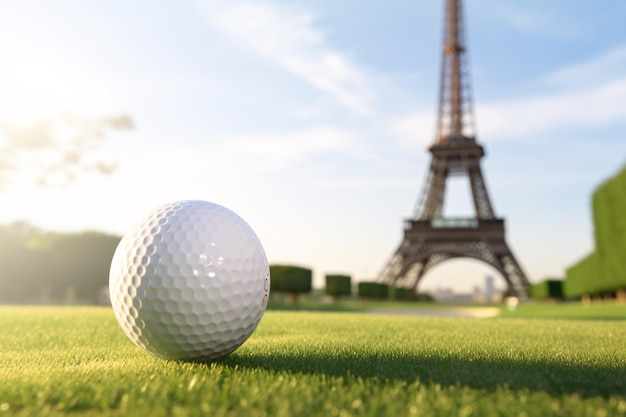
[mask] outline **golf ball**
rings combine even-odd
[[[143,217],[121,240],[113,256],[109,280],[110,297],[114,313],[125,334],[138,346],[160,358],[196,361],[208,361],[228,355],[244,343],[256,328],[264,314],[269,294],[269,265],[261,243],[252,229],[242,218],[225,207],[205,201],[185,200],[160,206]]]

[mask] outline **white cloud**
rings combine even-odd
[[[532,135],[544,132],[619,123],[626,119],[626,46],[619,46],[603,54],[575,65],[556,70],[541,79],[541,83],[558,88],[555,92],[502,100],[488,103],[481,103],[475,108],[479,140],[489,141],[528,138]],[[388,126],[402,146],[413,145],[424,146],[432,143],[436,113],[423,110],[417,110],[409,114],[393,119]]]
[[[626,77],[608,81],[596,86],[574,90],[567,90],[554,93],[499,101],[478,105],[475,110],[477,119],[478,140],[505,140],[522,138],[527,139],[532,134],[590,126],[600,126],[613,123],[619,123],[626,120]],[[435,125],[437,116],[435,112],[422,109],[416,109],[410,113],[390,119],[388,123],[388,130],[401,147],[424,147],[434,142]],[[587,68],[580,70],[581,78],[586,75]],[[566,72],[573,75],[576,71]],[[591,69],[595,64],[590,64]]]
[[[477,108],[478,130],[480,137],[487,137],[491,140],[500,139],[517,138],[531,134],[559,129],[569,129],[586,126],[595,126],[622,121],[626,116],[626,78],[608,82],[596,87],[547,95],[486,104]]]
[[[130,182],[135,178],[141,180],[144,172],[152,172],[155,181],[164,184],[175,184],[171,188],[181,189],[187,186],[190,190],[202,188],[199,184],[212,189],[222,189],[236,184],[269,181],[284,183],[290,181],[289,175],[284,174],[306,165],[316,170],[318,166],[310,162],[315,157],[328,154],[357,156],[358,138],[353,132],[328,126],[321,126],[308,129],[274,133],[266,132],[246,134],[227,134],[217,137],[205,146],[188,147],[175,142],[159,145],[151,144],[149,138],[144,137],[132,142],[133,150],[120,156],[120,175],[125,176]],[[139,157],[141,149],[151,148],[149,158]],[[199,176],[198,172],[211,173],[206,176]],[[156,171],[154,167],[167,167]]]
[[[127,116],[91,118],[69,112],[65,112],[42,119],[31,125],[8,124],[0,122],[0,192],[4,186],[15,181],[14,175],[30,177],[32,182],[44,186],[65,186],[73,183],[86,174],[92,173],[111,175],[117,166],[115,162],[102,160],[98,153],[108,132],[112,130],[125,130],[134,128],[132,119]]]
[[[626,46],[618,46],[601,55],[577,64],[556,70],[541,79],[541,83],[550,85],[557,88],[555,92],[508,99],[487,103],[481,103],[475,108],[479,140],[489,141],[528,138],[531,134],[589,126],[599,126],[611,123],[618,123],[626,119]],[[426,147],[434,141],[435,122],[437,116],[435,112],[420,108],[400,116],[391,118],[387,124],[387,128],[401,147]]]
[[[435,132],[436,115],[434,111],[414,110],[413,112],[397,117],[390,119],[388,123],[388,129],[400,146],[410,148],[423,148],[435,142],[434,136]]]
[[[570,87],[584,85],[595,85],[607,82],[607,80],[622,76],[626,76],[626,45],[621,45],[588,60],[555,71],[547,75],[542,81],[550,85],[563,86]]]
[[[622,45],[600,55],[577,64],[556,70],[541,79],[541,83],[558,88],[555,92],[521,98],[506,100],[479,105],[476,110],[479,136],[493,140],[525,137],[542,132],[592,126],[598,126],[622,122],[626,119],[626,46]]]
[[[95,116],[110,111],[113,107],[111,100],[111,87],[107,82],[79,64],[73,56],[49,50],[33,42],[12,39],[0,42],[0,52],[4,63],[0,68],[0,107],[0,122],[10,123],[31,124],[52,114],[67,111],[79,111],[83,115]]]
[[[333,153],[339,153],[355,155],[358,139],[357,135],[353,132],[328,126],[320,126],[305,130],[271,134],[267,133],[250,135],[229,136],[223,139],[224,145],[220,151],[228,160],[251,161],[257,161],[254,168],[258,172],[270,170],[275,171],[280,171],[290,165],[303,161],[316,154]]]
[[[220,1],[199,3],[209,21],[223,32],[247,46],[266,59],[305,81],[317,89],[329,94],[344,106],[359,114],[368,114],[375,99],[375,93],[368,80],[368,75],[344,54],[329,47],[325,39],[325,33],[315,25],[315,17],[310,13],[301,12],[294,9],[280,8],[270,3]]]

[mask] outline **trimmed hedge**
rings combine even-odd
[[[596,251],[599,261],[602,265],[602,273],[599,277],[596,290],[598,292],[612,291],[619,288],[626,288],[626,168],[602,184],[593,194],[593,214],[595,230]]]
[[[620,172],[603,183],[594,192],[592,198],[595,243],[596,251],[586,257],[576,264],[567,269],[567,275],[564,285],[564,293],[566,297],[575,298],[613,292],[626,289],[626,166]]]
[[[293,294],[307,293],[312,291],[312,270],[307,268],[290,265],[270,265],[270,292],[281,292]]]
[[[403,287],[391,287],[390,290],[390,297],[395,300],[403,300],[401,301],[409,300],[411,297],[411,292],[412,291],[407,288]]]
[[[325,293],[339,299],[340,296],[347,296],[351,295],[352,290],[351,277],[347,275],[325,275]]]
[[[566,270],[566,279],[564,283],[564,295],[568,298],[579,298],[586,295],[591,295],[597,293],[598,284],[597,283],[599,276],[601,267],[598,261],[597,254],[594,252],[585,257],[579,262]]]
[[[358,285],[358,293],[359,297],[373,299],[387,299],[389,295],[389,285],[376,282],[359,282]]]
[[[555,279],[547,279],[539,283],[533,285],[529,288],[528,293],[529,297],[537,299],[563,299],[563,281]]]

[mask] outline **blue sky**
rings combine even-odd
[[[25,220],[48,230],[71,231],[88,229],[123,234],[143,212],[168,201],[191,198],[208,200],[227,206],[246,219],[261,238],[271,263],[297,263],[313,268],[318,287],[325,273],[346,272],[358,280],[374,278],[402,238],[402,219],[411,216],[425,181],[429,160],[426,149],[434,139],[443,14],[443,1],[376,0],[358,1],[116,1],[23,1],[0,4],[0,223]],[[585,1],[466,0],[466,27],[478,139],[486,148],[483,169],[496,213],[507,220],[507,239],[532,282],[558,275],[594,248],[589,198],[594,188],[626,163],[626,33],[623,29],[626,3],[620,0],[604,0],[601,7]],[[494,271],[472,260],[444,262],[425,277],[422,289],[450,286],[467,291]],[[445,213],[453,217],[471,214],[467,181],[450,181]]]

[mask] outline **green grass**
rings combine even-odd
[[[322,312],[267,312],[256,332],[244,346],[224,360],[211,364],[168,362],[153,357],[137,349],[122,332],[109,308],[0,307],[0,415],[32,415],[241,416],[452,416],[599,416],[626,415],[626,322],[617,320],[540,319],[506,318],[476,320]]]
[[[520,304],[517,309],[513,311],[503,308],[500,317],[537,318],[551,318],[566,319],[589,320],[626,320],[626,304],[610,302],[596,302],[591,304],[583,305],[579,303],[555,303],[551,304],[547,303],[528,303]]]
[[[270,300],[268,306],[268,310],[273,311],[308,311],[331,312],[374,312],[382,310],[388,311],[393,310],[403,311],[410,310],[421,310],[425,309],[430,310],[437,309],[468,308],[501,306],[500,304],[486,305],[479,305],[472,303],[455,303],[419,302],[388,300],[379,301],[369,300],[364,300],[356,298],[346,298],[337,303],[333,302],[322,302],[315,300],[302,300],[295,304],[291,303],[279,302]]]

